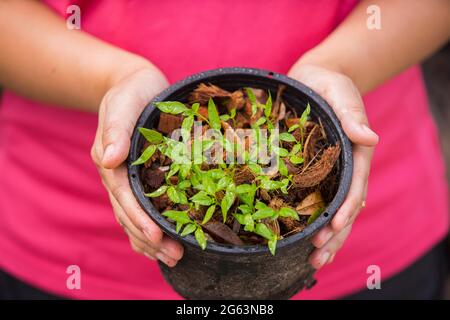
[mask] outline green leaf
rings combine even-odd
[[[176,189],[175,187],[171,186],[167,189],[167,194],[170,200],[175,203],[186,204],[187,204],[187,199],[186,195],[182,192]]]
[[[280,209],[278,213],[281,217],[286,217],[292,218],[296,220],[299,220],[299,217],[297,212],[291,208],[285,207],[284,207]]]
[[[204,189],[199,180],[196,174],[190,176],[190,181],[193,187],[198,190],[202,190]]]
[[[291,163],[296,164],[300,164],[304,162],[304,161],[303,157],[300,157],[296,155],[292,155],[289,159]]]
[[[270,91],[268,93],[269,95],[265,105],[264,112],[266,117],[269,118],[271,114],[272,110],[272,99]]]
[[[176,222],[176,233],[177,233],[179,234],[181,230],[181,229],[184,224],[179,222]]]
[[[274,146],[273,149],[274,152],[281,157],[285,157],[289,155],[289,151],[287,149],[283,148],[281,148]]]
[[[181,234],[181,237],[185,237],[187,235],[192,233],[196,230],[197,226],[196,224],[192,223],[186,226]]]
[[[244,226],[245,224],[244,230],[246,231],[253,232],[255,224],[253,219],[251,215],[252,214],[245,214],[244,217]]]
[[[156,102],[155,105],[159,110],[165,113],[174,114],[174,115],[183,113],[184,112],[189,110],[183,103],[176,101],[166,101],[162,102]]]
[[[253,126],[256,127],[258,127],[264,124],[267,120],[266,118],[262,117],[260,118],[255,122]]]
[[[176,163],[172,163],[170,167],[170,169],[166,176],[166,180],[167,179],[176,174],[179,170],[181,166],[179,165],[181,164]]]
[[[258,101],[257,103],[256,97],[252,89],[250,88],[245,88],[247,95],[251,103],[252,115],[253,116],[256,114],[258,106]]]
[[[306,108],[303,112],[300,119],[300,123],[303,127],[307,121],[308,117],[310,113],[310,108],[311,110],[310,105],[308,101]]]
[[[191,186],[191,182],[188,180],[182,180],[184,181],[179,182],[177,186],[177,188],[181,190],[185,190]]]
[[[287,188],[289,184],[290,180],[291,179],[286,178],[284,179],[282,179],[281,182],[282,186],[281,184],[280,190],[285,194],[288,194]]]
[[[212,217],[215,211],[216,207],[216,205],[211,205],[213,206],[210,206],[206,212],[204,217],[202,223],[203,224],[207,223]]]
[[[205,250],[207,244],[206,242],[206,238],[202,229],[200,228],[202,227],[197,227],[196,231],[195,232],[195,237],[197,241],[202,249],[203,250]]]
[[[191,108],[195,114],[196,113],[197,113],[199,109],[200,105],[199,103],[194,103]]]
[[[256,211],[252,216],[252,218],[255,220],[259,220],[274,217],[276,216],[276,211],[269,207],[266,207],[266,208]]]
[[[158,197],[165,193],[167,191],[168,187],[167,185],[163,185],[156,190],[150,193],[146,193],[145,196],[150,197]]]
[[[144,137],[147,141],[153,144],[157,144],[162,142],[163,141],[163,137],[162,134],[157,131],[141,127],[137,129],[139,130],[139,131]]]
[[[249,205],[244,204],[242,205],[241,205],[237,208],[244,214],[251,214],[252,212],[251,207]]]
[[[278,239],[274,238],[268,241],[268,246],[269,250],[273,256],[274,255],[275,255],[276,248],[277,244],[277,240]]]
[[[184,224],[192,222],[187,212],[188,211],[181,211],[170,210],[163,212],[162,215],[174,221],[179,223]]]
[[[244,230],[246,231],[253,232],[254,230],[254,222],[252,217],[250,213],[246,213],[244,214],[235,214],[234,216],[235,218],[240,224],[245,226]]]
[[[186,163],[188,164],[181,164],[179,170],[179,174],[182,179],[185,179],[188,175],[190,172],[191,167],[191,163]]]
[[[236,187],[236,193],[240,194],[245,193],[249,193],[254,191],[254,186],[249,184],[242,184]]]
[[[238,109],[235,108],[231,109],[230,114],[231,119],[234,119],[236,115],[237,110]]]
[[[226,174],[223,170],[218,168],[219,169],[212,169],[208,171],[208,173],[213,179],[217,180],[222,178],[226,176]]]
[[[265,203],[258,200],[256,203],[255,208],[255,209],[260,210],[264,209],[268,207]]]
[[[252,190],[250,192],[246,193],[239,194],[239,198],[241,201],[243,203],[252,208],[256,192],[256,190],[257,186],[253,184],[252,186]]]
[[[207,206],[211,205],[215,203],[215,200],[210,197],[205,191],[200,191],[192,197],[191,196],[190,200],[195,203],[203,206]]]
[[[291,134],[286,132],[282,132],[284,133],[281,133],[279,137],[281,141],[292,142],[296,142],[296,141],[295,137]]]
[[[229,184],[231,180],[231,178],[227,176],[220,178],[220,180],[218,181],[216,186],[217,190],[222,190],[226,188]]]
[[[190,133],[192,129],[194,122],[194,117],[192,116],[188,116],[190,117],[187,117],[183,120],[181,128],[185,130],[188,133]]]
[[[249,163],[248,166],[251,170],[254,173],[258,175],[262,174],[263,170],[262,170],[261,166],[257,165],[259,164],[253,163]]]
[[[218,130],[222,129],[221,128],[221,123],[218,111],[217,110],[216,106],[212,98],[210,98],[208,104],[208,116],[210,123],[211,128]]]
[[[212,147],[216,141],[214,140],[202,140],[202,150],[205,151]]]
[[[247,95],[251,103],[256,105],[257,103],[256,97],[252,89],[250,88],[245,88]]]
[[[230,115],[226,114],[222,115],[220,115],[220,120],[223,121],[228,121],[230,119]]]
[[[212,179],[207,175],[203,177],[202,182],[205,192],[213,196],[215,195],[216,191],[216,185]]]
[[[234,192],[227,190],[221,202],[221,208],[223,219],[224,224],[226,221],[228,211],[233,204],[236,196]]]
[[[273,239],[275,235],[273,233],[266,225],[262,223],[257,223],[259,224],[256,224],[254,232],[264,238],[268,240],[272,240]]]
[[[138,159],[131,164],[134,165],[139,165],[144,163],[148,161],[152,156],[156,150],[157,148],[157,146],[153,145],[149,145]]]
[[[298,153],[302,150],[302,145],[300,143],[296,143],[298,144],[295,144],[291,150],[290,154],[292,155],[296,155]]]
[[[296,124],[292,125],[290,128],[289,126],[288,132],[290,133],[294,131],[298,128],[299,128],[300,125],[299,124]]]
[[[252,117],[256,114],[258,106],[256,105],[258,104],[251,104],[252,116]]]
[[[282,176],[288,176],[288,169],[283,159],[280,159],[279,162],[278,167],[279,171]]]
[[[261,188],[262,188],[269,191],[279,189],[286,185],[285,184],[285,183],[281,181],[277,181],[271,180],[269,179],[271,178],[265,177],[261,179],[261,185],[260,183]]]
[[[318,209],[309,217],[307,221],[307,225],[309,225],[313,223],[324,211],[324,208],[320,208]]]
[[[235,219],[242,225],[245,225],[245,221],[244,216],[246,215],[242,214],[234,214]]]

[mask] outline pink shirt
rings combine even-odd
[[[0,107],[0,167],[2,171],[0,182],[0,267],[32,285],[56,294],[76,298],[139,298],[165,299],[178,297],[164,281],[155,263],[133,252],[125,234],[115,221],[107,196],[89,154],[97,122],[96,115],[35,103],[5,90]],[[80,4],[82,29],[117,46],[144,56],[161,68],[172,83],[198,71],[227,66],[244,66],[262,68],[285,73],[301,54],[315,46],[330,33],[354,6],[356,1],[319,0],[311,1],[246,1],[210,0],[196,6],[189,0],[167,1],[64,1],[48,0],[48,4],[64,17],[67,5],[76,3]],[[296,298],[334,298],[365,288],[367,276],[366,270],[369,265],[380,265],[383,278],[389,277],[411,263],[440,240],[447,233],[448,217],[444,171],[435,128],[429,113],[424,87],[419,68],[413,67],[366,96],[365,101],[370,122],[381,139],[374,156],[367,205],[354,225],[353,232],[333,263],[317,273],[318,284],[311,290],[300,293]],[[81,269],[81,290],[69,290],[66,286],[66,268],[77,264]]]

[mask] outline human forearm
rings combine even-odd
[[[101,100],[108,89],[123,77],[141,68],[154,68],[151,63],[140,57],[115,47],[78,30],[70,30],[66,28],[65,21],[39,2],[31,1],[0,1],[0,85],[32,99],[54,104],[91,111],[97,111]]]
[[[319,45],[303,56],[295,65],[306,64],[315,64],[344,74],[350,77],[362,93],[367,92],[408,67],[424,59],[447,41],[450,35],[450,0],[412,0],[408,1],[400,0],[377,0],[375,1],[362,1],[338,28]],[[381,14],[381,30],[370,30],[366,24],[368,16],[366,10],[369,5],[379,5]]]

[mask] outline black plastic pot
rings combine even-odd
[[[307,262],[313,247],[310,242],[311,236],[326,225],[331,219],[346,197],[351,181],[353,165],[351,144],[343,132],[339,122],[329,105],[316,93],[304,85],[283,75],[262,70],[243,68],[225,68],[203,72],[189,77],[171,86],[156,97],[145,109],[138,120],[136,127],[156,128],[160,112],[151,103],[159,101],[186,101],[189,94],[201,83],[211,83],[228,90],[233,90],[245,87],[253,87],[276,92],[279,85],[283,83],[286,87],[282,98],[291,106],[302,112],[308,101],[311,106],[311,117],[316,120],[319,116],[331,143],[341,143],[342,150],[337,166],[339,173],[339,186],[334,198],[320,217],[300,233],[295,234],[279,241],[277,247],[275,256],[271,255],[266,246],[257,245],[239,246],[224,245],[208,242],[206,250],[202,251],[192,235],[181,238],[176,232],[173,224],[166,220],[154,207],[149,198],[145,197],[143,186],[140,180],[140,166],[131,166],[132,162],[138,158],[144,143],[143,138],[136,129],[132,137],[128,168],[130,183],[135,196],[144,210],[162,229],[165,233],[182,243],[185,249],[183,259],[172,269],[160,263],[160,267],[165,278],[172,287],[182,296],[189,299],[287,299],[303,288],[309,288],[315,283],[313,269]]]

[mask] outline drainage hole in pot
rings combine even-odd
[[[324,212],[326,213],[323,213],[324,217],[328,217],[329,216],[328,212]]]
[[[131,178],[134,179],[136,178],[136,174],[131,174]]]
[[[268,72],[268,76],[271,77],[275,76],[274,75],[274,73],[272,72]]]

